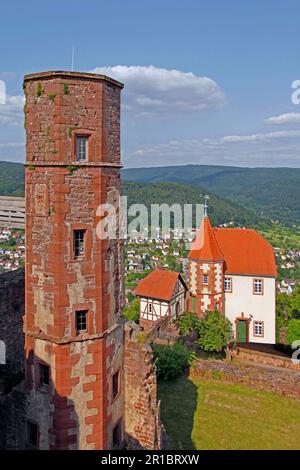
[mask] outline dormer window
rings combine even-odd
[[[76,136],[76,161],[78,162],[87,161],[88,159],[88,136],[85,136],[80,135]]]

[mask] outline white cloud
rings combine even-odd
[[[133,113],[138,115],[157,114],[173,114],[185,112],[198,111],[218,107],[224,104],[225,100],[225,96],[218,84],[210,78],[198,76],[192,73],[188,73],[177,70],[170,70],[153,66],[126,66],[118,65],[113,67],[96,67],[91,72],[107,75],[124,83],[125,87],[123,95],[124,108]]]
[[[266,119],[265,122],[269,124],[277,124],[275,125],[281,124],[285,124],[300,123],[300,113],[292,112],[291,113],[287,113],[276,116],[273,116]]]
[[[294,130],[292,131],[283,131],[245,135],[230,135],[215,139],[208,138],[194,139],[171,140],[154,145],[142,146],[132,146],[125,150],[125,163],[127,167],[159,166],[171,165],[198,164],[226,165],[259,167],[264,166],[269,166],[280,167],[284,166],[295,167],[300,167],[299,146],[300,130]]]
[[[222,137],[220,140],[221,143],[230,143],[259,142],[269,140],[284,138],[291,138],[300,137],[300,130],[290,130],[286,131],[281,131],[265,133],[261,133],[246,135],[231,135]]]
[[[18,96],[14,96],[6,95],[6,104],[0,104],[0,125],[18,125],[22,124],[23,116],[24,96],[16,95]]]

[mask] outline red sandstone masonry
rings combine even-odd
[[[110,391],[112,374],[123,366],[123,332],[118,317],[123,301],[120,272],[122,249],[117,241],[103,241],[98,239],[95,231],[98,220],[96,210],[101,203],[112,202],[116,205],[120,186],[120,83],[97,75],[60,72],[49,72],[25,77],[27,150],[26,187],[26,236],[27,240],[25,314],[24,328],[26,337],[27,371],[27,384],[31,391],[27,416],[40,424],[42,449],[99,449],[112,448],[112,429],[123,416],[123,392],[113,403]],[[38,404],[38,380],[35,372],[41,359],[51,367],[51,385]],[[73,229],[86,229],[86,255],[80,262],[72,258],[72,239]],[[89,135],[89,162],[75,162],[75,141],[77,133]],[[75,334],[74,315],[76,309],[89,309],[88,330],[79,341]]]
[[[124,364],[125,374],[125,420],[127,440],[130,448],[142,448],[151,450],[160,449],[162,445],[162,429],[160,421],[160,412],[159,403],[157,403],[157,386],[155,365],[153,363],[153,355],[152,350],[148,342],[150,338],[143,331],[141,327],[132,322],[128,322],[125,326],[125,360]]]

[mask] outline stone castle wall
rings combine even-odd
[[[191,375],[194,377],[214,379],[228,383],[232,383],[250,386],[258,390],[270,391],[297,398],[300,398],[300,379],[299,374],[294,371],[279,367],[273,367],[264,365],[245,363],[242,361],[239,363],[230,364],[220,360],[197,360],[191,370]]]
[[[149,336],[145,333],[141,327],[133,322],[127,322],[124,327],[125,337],[125,357],[124,362],[125,384],[125,426],[126,438],[129,448],[141,448],[153,450],[162,448],[162,427],[160,421],[160,405],[157,401],[157,386],[156,369],[153,360],[153,354],[152,349],[149,343]]]
[[[18,270],[6,273],[0,275],[0,340],[4,341],[6,346],[6,365],[1,366],[1,371],[4,376],[4,390],[8,390],[22,380],[24,376],[24,339],[23,326],[24,304],[24,292],[25,288],[24,277],[24,268]]]

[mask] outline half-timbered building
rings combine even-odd
[[[169,315],[171,321],[175,321],[185,310],[185,306],[187,287],[180,273],[160,269],[156,269],[140,281],[136,289],[135,294],[140,298],[140,324],[145,328],[149,328],[155,322]]]

